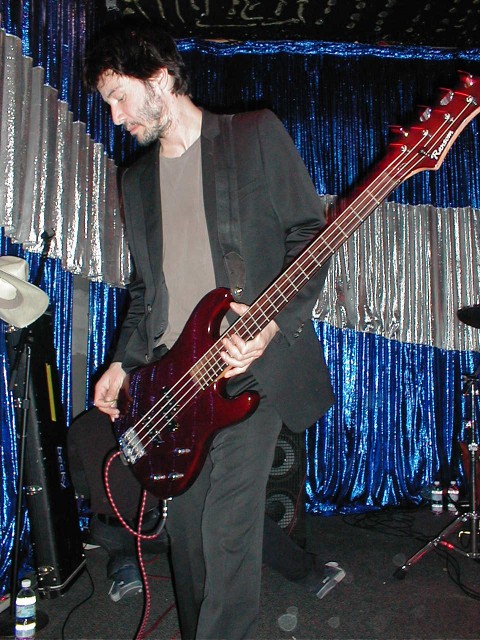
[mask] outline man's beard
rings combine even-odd
[[[147,94],[143,105],[139,112],[139,116],[144,123],[143,134],[141,138],[137,136],[138,143],[142,146],[148,146],[153,142],[165,136],[172,122],[165,103],[155,96],[147,86]]]

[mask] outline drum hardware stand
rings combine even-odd
[[[477,510],[477,466],[479,445],[476,441],[475,396],[480,395],[476,387],[479,383],[480,365],[472,375],[464,374],[463,378],[465,383],[462,393],[466,397],[469,393],[471,397],[471,419],[467,424],[471,430],[470,442],[468,446],[470,457],[470,492],[469,511],[457,517],[442,530],[435,538],[430,541],[406,561],[404,565],[398,568],[394,575],[399,579],[403,579],[410,567],[416,563],[431,550],[441,546],[449,551],[455,551],[468,558],[479,560],[480,556],[478,549],[479,522],[480,516]],[[447,538],[470,521],[470,547],[468,551],[450,542]]]

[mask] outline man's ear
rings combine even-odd
[[[171,81],[170,76],[166,68],[161,68],[150,78],[150,82],[152,86],[154,86],[162,91],[170,91],[170,83]]]

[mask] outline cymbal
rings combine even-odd
[[[472,327],[476,328],[480,328],[480,304],[464,307],[457,311],[457,316],[460,321]]]

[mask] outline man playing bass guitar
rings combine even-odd
[[[172,38],[152,25],[125,20],[108,28],[94,43],[85,60],[85,78],[89,87],[98,91],[110,108],[113,122],[128,131],[140,145],[149,146],[144,155],[123,174],[122,187],[126,229],[134,270],[129,288],[130,304],[113,362],[96,385],[94,403],[118,424],[121,420],[119,401],[127,375],[147,367],[160,355],[160,365],[169,354],[201,351],[202,341],[208,342],[219,331],[221,371],[211,379],[213,387],[220,379],[228,396],[254,392],[243,413],[232,409],[232,424],[213,431],[193,482],[168,503],[167,529],[170,538],[174,579],[182,638],[235,639],[255,637],[260,594],[265,493],[277,438],[283,423],[298,433],[311,425],[332,405],[333,396],[322,352],[310,316],[328,270],[324,265],[279,313],[258,323],[258,333],[224,332],[239,316],[246,317],[253,302],[322,229],[326,223],[320,201],[302,160],[280,121],[268,110],[236,114],[232,118],[215,115],[196,106],[190,97],[186,69]],[[200,304],[197,316],[185,327],[190,314],[205,294],[216,287],[230,288],[234,297],[222,322],[216,316],[210,326],[201,327],[201,319],[223,307],[217,296]],[[190,440],[202,439],[195,417],[203,411],[192,411],[189,445],[175,451],[190,452]],[[183,474],[155,473],[146,479],[147,488],[155,493],[154,481],[169,476],[179,479]],[[150,450],[142,446],[138,454],[140,469]],[[187,376],[189,383],[200,375],[194,365]],[[135,390],[141,395],[160,394],[160,389]],[[179,426],[172,420],[166,431],[175,431]],[[214,393],[204,406],[216,403]],[[172,412],[182,400],[173,400]]]

